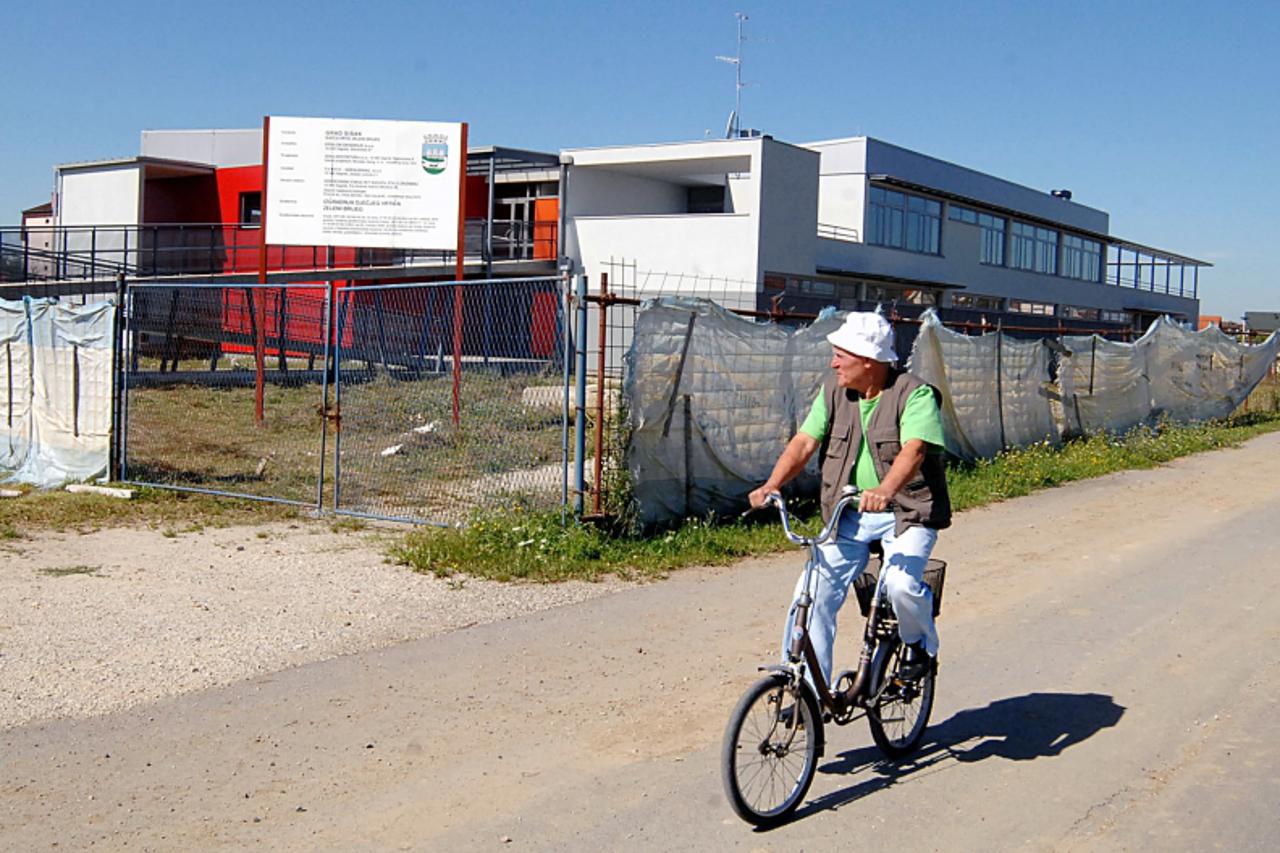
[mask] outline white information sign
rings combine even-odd
[[[462,124],[454,123],[285,117],[271,116],[269,123],[265,240],[269,245],[300,245],[453,250],[457,245],[460,175],[465,166],[465,152],[461,150]]]

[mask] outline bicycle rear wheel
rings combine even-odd
[[[721,772],[726,794],[735,813],[744,820],[758,826],[770,826],[785,820],[802,801],[813,779],[817,764],[820,720],[815,701],[808,690],[792,685],[784,675],[771,675],[757,681],[740,699],[728,722],[722,748]]]
[[[936,666],[930,667],[926,675],[915,681],[904,681],[898,677],[905,646],[895,638],[892,648],[885,653],[876,655],[878,665],[873,684],[880,692],[868,715],[870,731],[876,744],[887,757],[894,758],[903,757],[917,748],[926,730],[934,701]]]

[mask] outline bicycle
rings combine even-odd
[[[727,724],[721,755],[721,777],[732,808],[743,820],[764,828],[785,821],[805,798],[825,747],[824,723],[845,725],[865,716],[876,745],[888,758],[900,758],[912,752],[922,741],[934,701],[936,662],[916,681],[899,677],[904,651],[892,606],[884,590],[879,563],[870,563],[854,583],[854,592],[866,621],[858,667],[841,672],[828,688],[808,633],[817,548],[832,537],[842,512],[860,494],[855,486],[846,486],[827,524],[816,537],[800,536],[792,531],[785,502],[779,494],[770,495],[766,502],[778,508],[786,538],[809,549],[785,664],[759,667],[769,673],[750,687],[737,703]],[[946,563],[930,559],[923,579],[933,592],[933,613],[939,615]]]

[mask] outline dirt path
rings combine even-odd
[[[873,849],[1274,849],[1279,842],[1280,701],[1271,686],[1280,675],[1280,575],[1271,570],[1280,555],[1280,434],[1238,448],[1186,459],[1156,471],[1125,473],[962,514],[937,551],[950,562],[938,702],[928,740],[915,760],[895,765],[880,762],[863,724],[833,731],[808,803],[796,821],[769,834],[753,833],[730,814],[718,786],[718,741],[731,705],[773,651],[796,566],[792,557],[749,561],[726,569],[687,571],[662,583],[319,663],[102,716],[19,726],[0,733],[0,848],[63,848],[365,850],[827,849],[846,842]]]
[[[524,586],[426,576],[386,563],[387,542],[404,531],[335,532],[324,522],[180,531],[122,528],[87,534],[48,534],[0,543],[0,719],[0,727],[55,717],[82,717],[113,711],[165,697],[240,682],[246,678],[586,599],[621,588],[617,582]]]

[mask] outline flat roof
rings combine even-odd
[[[55,167],[59,172],[72,171],[84,171],[125,166],[139,166],[170,172],[172,176],[202,174],[212,174],[217,168],[207,163],[142,156],[60,164]]]

